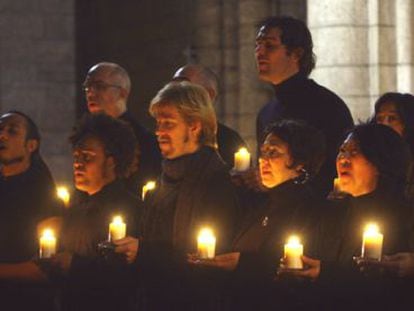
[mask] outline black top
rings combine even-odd
[[[348,108],[345,104],[336,94],[304,76],[298,73],[287,80],[275,86],[275,99],[265,105],[260,111],[257,117],[256,123],[257,127],[257,138],[258,146],[263,141],[265,128],[272,122],[282,119],[296,119],[303,120],[320,130],[325,134],[327,143],[327,155],[325,164],[323,165],[319,174],[312,185],[316,192],[321,194],[325,197],[332,188],[332,180],[336,174],[335,167],[335,161],[338,147],[344,139],[345,132],[353,126],[353,122],[352,117]]]
[[[231,168],[234,166],[234,154],[242,147],[247,147],[245,142],[236,131],[225,125],[221,123],[218,123],[217,135],[218,151],[220,155],[226,164]]]
[[[308,186],[301,184],[296,184],[293,179],[273,188],[267,192],[265,197],[261,199],[261,202],[251,203],[253,210],[253,214],[249,215],[245,224],[234,243],[234,251],[241,252],[241,256],[238,269],[240,274],[250,274],[251,277],[273,279],[279,260],[283,257],[284,245],[288,237],[293,234],[298,235],[301,239],[304,248],[305,254],[312,255],[313,251],[312,243],[316,225],[319,220],[319,216],[318,212],[324,202],[316,198],[312,191]]]
[[[140,194],[143,185],[150,180],[156,180],[161,171],[161,154],[155,136],[142,126],[133,116],[128,110],[118,118],[120,118],[130,124],[138,141],[140,153],[138,167],[138,171],[127,180],[127,186],[130,191],[135,194]]]
[[[228,170],[215,150],[209,147],[202,147],[198,152],[171,160],[164,160],[163,165],[163,173],[157,189],[152,193],[148,193],[145,205],[145,212],[144,223],[137,264],[145,281],[147,297],[148,309],[175,309],[185,310],[193,308],[196,300],[200,299],[208,305],[207,288],[218,288],[205,284],[213,280],[212,275],[204,275],[199,271],[192,269],[186,262],[186,255],[197,251],[197,234],[202,226],[211,226],[215,232],[217,240],[216,249],[217,253],[229,251],[234,235],[234,231],[238,206],[235,191],[228,174]],[[204,296],[202,300],[199,295]]]
[[[73,253],[72,262],[64,288],[63,304],[67,309],[86,310],[98,309],[103,310],[108,310],[115,307],[127,306],[131,299],[133,276],[130,266],[120,257],[113,256],[108,258],[98,254],[98,243],[108,240],[109,224],[115,215],[121,215],[127,226],[127,234],[134,235],[137,230],[136,225],[141,214],[141,204],[138,198],[129,193],[121,182],[115,181],[94,195],[86,197],[83,202],[68,209],[64,219],[61,236],[61,250]]]
[[[37,230],[37,223],[47,217],[60,215],[62,206],[56,196],[55,186],[48,169],[44,169],[45,166],[32,166],[26,171],[18,175],[8,177],[0,176],[0,262],[21,262],[26,261],[37,255],[39,246]]]

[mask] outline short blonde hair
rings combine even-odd
[[[149,111],[152,117],[156,118],[158,111],[164,107],[175,107],[187,124],[199,121],[201,124],[201,133],[199,137],[199,141],[200,145],[206,145],[212,147],[217,148],[217,141],[216,137],[217,129],[217,118],[211,100],[207,91],[201,86],[185,81],[181,82],[171,82],[164,86],[151,101]]]

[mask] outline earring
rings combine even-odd
[[[300,171],[300,175],[295,179],[294,183],[297,184],[303,184],[307,183],[310,178],[310,173],[306,170],[303,168],[301,168]]]

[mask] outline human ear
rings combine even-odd
[[[28,139],[26,143],[26,147],[30,153],[32,153],[38,149],[39,144],[37,140],[33,139]]]

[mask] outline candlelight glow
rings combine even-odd
[[[116,224],[122,224],[123,222],[123,220],[121,216],[115,216],[113,219],[113,223]]]
[[[54,233],[52,229],[47,228],[46,230],[45,228],[42,234],[42,237],[48,238],[52,238],[54,237]]]
[[[241,172],[249,169],[250,167],[250,161],[251,159],[250,154],[246,148],[245,147],[241,147],[234,155],[234,169],[239,172]]]
[[[298,236],[290,236],[288,240],[287,239],[287,244],[292,245],[300,245],[300,240]]]
[[[67,188],[63,186],[58,186],[60,187],[57,187],[56,191],[58,198],[62,200],[64,202],[65,206],[67,206],[70,200],[70,194]]]
[[[199,232],[198,239],[197,237],[198,247],[198,253],[200,257],[201,258],[210,259],[215,257],[215,250],[216,238],[214,235],[213,231],[209,228],[202,228]]]
[[[244,147],[243,147],[239,149],[238,152],[240,155],[247,155],[249,154],[248,150]]]
[[[143,202],[145,198],[147,192],[155,189],[156,186],[156,182],[154,181],[148,181],[142,188],[142,198]]]
[[[364,233],[369,236],[375,235],[379,233],[379,228],[377,224],[373,223],[370,223],[365,226],[365,228]]]
[[[109,225],[109,234],[108,239],[110,242],[116,240],[123,239],[126,235],[126,225],[123,220],[124,219],[120,216],[118,215],[114,217],[112,221]]]

